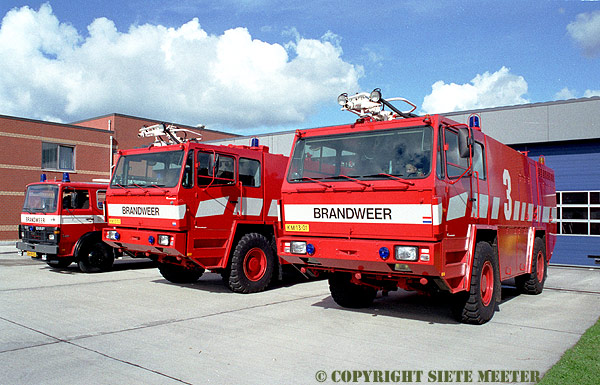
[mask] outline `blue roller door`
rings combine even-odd
[[[569,221],[573,212],[581,211],[581,215],[576,217],[577,231],[584,232],[588,234],[559,234],[551,263],[575,265],[597,266],[595,255],[600,261],[600,206],[597,201],[600,189],[600,141],[593,140],[591,141],[550,143],[522,145],[515,145],[511,147],[521,151],[527,151],[530,157],[537,159],[540,155],[544,155],[546,164],[555,171],[556,185],[556,191],[562,192],[561,197],[569,197],[578,194],[586,199],[579,202],[572,202],[567,199],[563,202],[562,213],[559,209],[559,217],[565,225],[558,232],[570,232]],[[568,205],[571,203],[580,203],[573,205]]]

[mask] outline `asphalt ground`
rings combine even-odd
[[[426,383],[534,383],[561,357],[600,316],[600,269],[550,267],[544,291],[539,296],[519,295],[511,285],[503,286],[503,299],[493,319],[485,325],[476,326],[457,323],[452,317],[446,298],[421,296],[406,291],[392,292],[388,297],[378,297],[371,308],[358,310],[342,309],[331,298],[326,280],[303,281],[290,277],[267,292],[245,295],[228,292],[217,274],[207,273],[195,284],[172,284],[163,279],[156,268],[144,261],[118,260],[113,271],[97,274],[82,274],[74,265],[62,270],[52,269],[41,261],[18,255],[12,245],[0,245],[0,384],[243,384]]]

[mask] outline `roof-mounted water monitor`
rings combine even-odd
[[[370,93],[364,92],[349,96],[346,92],[339,95],[337,100],[343,110],[349,111],[357,115],[361,118],[369,118],[376,121],[392,120],[401,117],[403,118],[416,117],[412,112],[416,109],[416,105],[405,98],[397,97],[386,99],[382,98],[381,89],[377,88]],[[400,101],[409,104],[412,108],[407,111],[402,111],[398,109],[390,103],[392,101]],[[391,111],[383,110],[387,106]]]
[[[201,133],[187,129],[179,128],[173,125],[166,125],[162,123],[149,126],[145,126],[139,129],[138,137],[155,137],[154,146],[162,146],[172,144],[179,144],[190,140],[193,141],[201,140]],[[187,138],[187,133],[189,133],[198,136],[198,138]],[[184,133],[183,137],[178,136],[177,133]]]

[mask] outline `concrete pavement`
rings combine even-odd
[[[510,285],[503,288],[503,300],[493,319],[482,327],[455,323],[445,299],[425,297],[402,291],[378,298],[371,308],[358,310],[342,309],[332,301],[326,280],[306,282],[288,281],[266,292],[247,295],[229,293],[217,274],[207,273],[196,284],[178,285],[166,282],[156,269],[138,261],[117,261],[114,271],[98,274],[82,274],[73,263],[68,269],[56,270],[39,261],[17,255],[14,246],[3,244],[0,248],[0,380],[3,384],[276,384],[391,383],[477,383],[484,370],[499,374],[545,373],[600,315],[600,269],[550,267],[545,290],[540,296],[518,295]],[[531,377],[518,377],[516,383],[531,383]]]

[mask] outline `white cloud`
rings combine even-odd
[[[447,84],[441,80],[432,85],[432,92],[423,99],[422,113],[434,113],[449,112],[528,103],[529,101],[522,96],[527,93],[528,86],[523,77],[511,74],[509,69],[504,67],[491,74],[486,71],[483,75],[479,74],[467,84],[457,84],[453,83]]]
[[[357,89],[362,68],[343,61],[339,37],[330,32],[318,40],[294,36],[295,40],[285,45],[267,43],[253,38],[245,27],[228,30],[221,35],[209,35],[201,27],[197,18],[177,28],[146,24],[131,26],[127,32],[119,32],[111,20],[102,17],[91,22],[85,37],[69,24],[60,23],[48,3],[36,10],[26,7],[11,10],[4,16],[0,30],[0,108],[0,114],[64,121],[71,121],[108,113],[116,112],[190,124],[202,123],[213,129],[239,129],[301,122],[309,115],[317,112],[319,103],[333,99],[342,91]]]
[[[600,11],[594,11],[596,12],[578,14],[575,21],[567,25],[567,30],[569,34],[583,49],[585,55],[591,57],[600,54]]]
[[[592,90],[588,89],[584,92],[582,96],[578,96],[576,91],[575,90],[571,90],[566,87],[560,91],[555,94],[555,96],[554,100],[564,100],[581,97],[586,97],[600,96],[600,90]]]
[[[589,89],[584,92],[584,97],[600,96],[600,90],[589,90]]]
[[[566,100],[574,98],[576,98],[576,92],[575,90],[571,90],[566,87],[565,87],[555,94],[554,99],[555,100]]]

